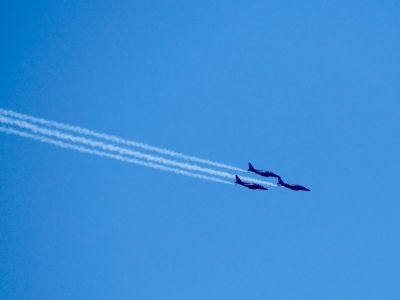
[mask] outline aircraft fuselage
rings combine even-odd
[[[235,183],[243,186],[253,190],[258,190],[256,189],[263,190],[268,190],[267,188],[259,184],[254,183],[244,182],[237,176],[236,175],[236,179]]]
[[[296,191],[309,191],[311,190],[303,186],[294,184],[289,184],[283,183],[285,184],[280,184],[283,186],[289,189]]]

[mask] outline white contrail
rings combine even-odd
[[[37,134],[50,136],[69,141],[74,143],[78,143],[97,148],[107,151],[116,152],[122,155],[128,155],[140,159],[172,166],[192,171],[196,171],[210,174],[210,175],[228,178],[233,180],[235,176],[229,173],[212,169],[206,168],[200,166],[167,159],[161,157],[130,150],[128,149],[97,141],[87,138],[67,134],[56,130],[43,128],[25,121],[16,120],[11,118],[0,116],[0,122],[10,125],[16,126],[30,130]],[[268,182],[247,177],[241,177],[245,180],[271,186],[277,186],[269,182]]]
[[[168,167],[161,165],[153,163],[144,162],[140,160],[125,157],[121,155],[111,154],[107,152],[95,150],[85,147],[63,142],[58,140],[34,134],[29,133],[12,128],[0,126],[0,132],[16,135],[22,137],[28,138],[42,142],[54,145],[62,148],[74,150],[80,152],[102,157],[105,157],[128,163],[130,163],[159,170],[170,172],[190,177],[211,181],[219,183],[228,184],[232,185],[233,183],[228,181],[187,171],[175,168]]]
[[[146,150],[156,152],[165,155],[171,156],[180,159],[206,164],[216,167],[223,168],[235,171],[242,172],[246,172],[246,170],[236,167],[192,156],[187,155],[170,150],[161,148],[138,142],[124,139],[116,136],[103,133],[99,133],[88,129],[57,122],[35,117],[29,115],[23,114],[0,108],[0,113],[4,115],[16,118],[23,120],[29,121],[51,127],[57,128],[62,130],[74,132],[83,135],[90,136],[109,141],[129,146],[140,148]]]

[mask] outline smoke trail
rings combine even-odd
[[[160,163],[192,171],[196,171],[210,174],[210,175],[228,178],[233,180],[236,177],[232,174],[225,172],[202,167],[195,165],[175,161],[152,155],[130,150],[109,144],[85,138],[64,133],[56,130],[43,128],[29,123],[25,121],[14,120],[9,118],[0,116],[0,122],[6,124],[13,125],[30,130],[37,134],[46,135],[69,141],[75,143],[79,143],[93,147],[103,149],[101,150],[116,152],[122,155],[127,155],[135,157],[139,159]],[[246,177],[243,177],[244,180],[255,182],[271,186],[277,186],[269,182]]]
[[[140,160],[125,157],[121,155],[113,154],[84,147],[73,144],[67,143],[54,139],[38,135],[25,132],[8,127],[0,126],[0,132],[16,135],[22,137],[28,138],[57,146],[61,148],[69,149],[79,151],[77,152],[85,153],[97,156],[111,158],[123,162],[130,163],[159,170],[170,172],[181,175],[196,178],[210,181],[219,183],[228,184],[232,185],[233,183],[228,181],[217,178],[207,176],[190,172],[175,168],[168,167],[161,165],[153,163],[144,162]]]
[[[129,146],[140,148],[146,150],[151,151],[165,155],[171,156],[176,158],[210,165],[216,167],[223,168],[235,171],[242,172],[246,172],[243,169],[228,165],[192,156],[187,155],[170,150],[161,148],[138,142],[134,141],[127,140],[113,135],[109,135],[104,133],[99,133],[88,129],[47,120],[23,114],[0,108],[0,114],[16,118],[23,120],[29,121],[51,127],[57,128],[65,131],[69,131],[81,134],[82,135],[90,136],[109,141]]]

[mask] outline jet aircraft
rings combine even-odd
[[[311,190],[303,186],[296,184],[288,184],[284,182],[281,178],[282,177],[278,177],[278,185],[285,187],[292,190],[299,191],[309,191]]]
[[[279,178],[280,176],[272,172],[268,171],[259,170],[255,169],[251,163],[248,163],[248,171],[258,174],[265,177],[272,177]]]
[[[268,190],[267,188],[261,185],[254,183],[243,182],[239,177],[239,176],[235,175],[236,179],[235,183],[246,187],[250,189],[256,190],[257,189],[264,190]]]

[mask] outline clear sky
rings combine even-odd
[[[264,192],[207,182],[66,150],[15,136],[0,135],[0,299],[400,299],[400,293],[400,212],[398,176],[400,145],[400,2],[382,1],[3,1],[0,5],[0,107],[96,130],[245,168],[249,160],[257,167],[279,173],[290,182],[301,183],[313,189],[309,194],[279,188]]]

